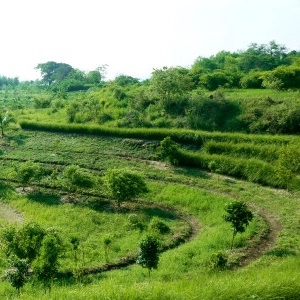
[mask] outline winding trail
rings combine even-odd
[[[268,230],[261,235],[259,239],[255,240],[255,237],[248,247],[242,249],[242,254],[239,261],[239,268],[247,265],[253,261],[258,258],[272,248],[275,244],[277,240],[279,233],[283,227],[275,215],[265,210],[253,205],[249,205],[252,209],[257,212],[259,216],[263,218],[268,224]]]
[[[250,208],[258,214],[268,225],[268,229],[260,235],[255,235],[250,242],[248,247],[232,249],[231,251],[238,256],[237,262],[234,267],[238,268],[246,266],[272,248],[275,244],[282,226],[276,216],[268,211],[252,204],[249,204]],[[164,246],[161,250],[163,252],[176,247],[184,243],[192,240],[198,236],[200,227],[199,222],[193,215],[183,213],[173,207],[148,201],[137,200],[131,202],[137,205],[145,205],[164,210],[176,215],[177,218],[185,221],[188,225],[189,229],[183,234],[176,235],[170,244]],[[117,261],[97,266],[84,268],[82,271],[82,275],[91,274],[117,269],[128,266],[136,262],[137,254],[135,253],[131,253],[124,257],[121,258]],[[0,202],[0,218],[9,222],[22,223],[24,220],[23,216],[8,205],[8,204]],[[60,275],[67,276],[73,276],[73,272],[67,271]],[[23,189],[18,189],[19,193],[23,193]],[[46,190],[53,190],[45,187]]]

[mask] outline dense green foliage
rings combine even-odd
[[[121,202],[132,199],[148,191],[147,185],[142,176],[130,170],[122,169],[109,169],[106,174],[105,181],[109,191],[113,198],[117,200],[119,207]]]
[[[5,248],[6,255],[9,257],[14,256],[20,259],[25,259],[31,263],[35,260],[38,254],[41,247],[42,241],[46,234],[45,230],[38,224],[33,222],[30,222],[21,227],[22,228],[8,227],[3,233],[2,238],[2,242]]]
[[[18,294],[20,294],[20,290],[28,280],[29,278],[29,265],[28,263],[25,259],[13,258],[9,261],[9,266],[5,273],[6,279],[10,282],[12,286],[16,288],[18,292]]]
[[[5,111],[12,108],[18,116],[17,120],[45,120],[57,123],[96,124],[115,127],[180,128],[216,131],[281,134],[296,134],[300,132],[300,102],[299,97],[300,75],[300,56],[298,51],[288,51],[284,46],[272,41],[268,44],[251,44],[247,50],[233,53],[222,51],[208,58],[198,57],[190,68],[174,67],[153,70],[150,78],[142,81],[122,73],[113,80],[105,81],[105,65],[91,72],[82,72],[67,64],[50,61],[38,65],[37,69],[41,71],[42,80],[34,82],[22,82],[16,85],[7,84],[0,88],[0,105]],[[34,111],[23,111],[30,106]]]
[[[35,274],[37,278],[43,282],[45,286],[47,286],[50,290],[53,280],[58,273],[59,261],[58,261],[64,250],[62,238],[58,234],[54,229],[50,229],[45,236],[42,241],[39,255],[33,264],[33,269]]]

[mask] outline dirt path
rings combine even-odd
[[[23,222],[24,219],[22,215],[16,211],[7,204],[0,202],[0,220],[4,220],[11,223],[19,223]]]
[[[279,221],[276,216],[265,210],[253,205],[249,205],[252,209],[258,213],[258,215],[266,221],[268,225],[268,230],[261,235],[258,239],[255,236],[247,248],[242,248],[241,255],[239,261],[238,267],[242,267],[247,265],[259,257],[272,248],[275,244],[282,227],[281,223]]]

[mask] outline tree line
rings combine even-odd
[[[192,89],[200,87],[210,90],[214,90],[220,87],[255,88],[298,88],[300,81],[300,51],[290,50],[274,41],[271,41],[267,44],[260,44],[254,43],[250,44],[246,50],[241,50],[234,52],[225,51],[223,50],[214,55],[207,57],[199,56],[192,64],[190,68],[177,67],[165,68],[161,70],[154,70],[150,79],[163,79],[168,86],[176,93],[180,89]],[[35,68],[40,71],[42,79],[38,83],[56,89],[65,89],[68,91],[83,90],[88,88],[105,82],[105,76],[107,65],[100,66],[94,70],[87,72],[77,69],[66,63],[60,63],[52,61],[40,63]],[[121,75],[114,78],[115,84],[123,86],[140,82],[140,80],[126,75]],[[20,83],[18,78],[9,78],[1,75],[0,80],[0,88],[6,85],[16,86]],[[172,81],[177,81],[176,86]]]
[[[179,93],[196,88],[204,88],[208,90],[215,90],[220,87],[239,88],[273,88],[277,89],[286,88],[298,88],[300,84],[300,51],[290,51],[283,45],[277,44],[274,40],[266,44],[262,44],[252,43],[247,50],[234,52],[225,51],[221,51],[216,54],[209,57],[198,57],[189,69],[181,67],[164,68],[161,70],[154,70],[150,79],[154,81],[161,80],[162,84],[163,92],[170,95]],[[42,83],[56,89],[60,88],[70,91],[87,88],[94,85],[98,85],[103,82],[106,69],[106,65],[100,67],[95,70],[86,73],[76,69],[67,64],[50,61],[49,62],[38,64],[36,69],[40,70],[42,77]],[[130,76],[120,75],[115,78],[115,84],[123,86],[140,82],[139,80]]]
[[[85,72],[78,70],[67,64],[50,61],[38,64],[36,68],[41,72],[42,79],[34,83],[27,83],[38,87],[50,96],[45,96],[34,97],[34,108],[50,108],[52,113],[65,109],[67,123],[94,123],[102,125],[122,127],[167,127],[198,129],[213,131],[235,131],[255,133],[290,134],[296,134],[300,132],[300,105],[299,100],[289,101],[275,99],[267,97],[253,101],[236,101],[225,97],[223,92],[230,88],[251,89],[286,90],[298,90],[300,86],[300,51],[290,51],[284,46],[272,41],[267,44],[251,44],[247,50],[234,52],[222,51],[209,57],[198,57],[190,68],[179,67],[164,67],[160,69],[154,69],[149,79],[143,80],[123,74],[119,75],[113,80],[105,80],[106,65],[100,67],[93,71]]]

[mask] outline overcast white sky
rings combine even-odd
[[[266,44],[273,40],[284,45],[290,50],[300,50],[300,0],[106,0],[11,0],[0,2],[0,14],[1,41],[0,46],[0,75],[11,77],[19,77],[20,81],[39,78],[39,72],[35,70],[36,64],[52,61],[67,63],[83,71],[91,71],[104,64],[108,65],[107,79],[113,79],[116,75],[124,74],[143,79],[150,76],[153,68],[158,68],[174,66],[190,67],[199,56],[209,57],[222,50],[230,51],[245,50],[251,43]]]

